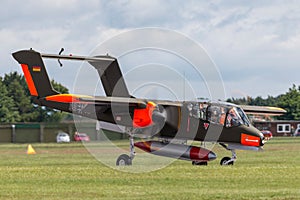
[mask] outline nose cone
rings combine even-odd
[[[261,134],[262,136],[260,138],[260,146],[262,146],[266,143],[266,139],[262,133]]]
[[[217,156],[214,152],[210,151],[208,155],[208,159],[209,161],[214,160],[218,157]]]

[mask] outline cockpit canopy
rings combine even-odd
[[[250,122],[248,118],[244,112],[241,108],[233,104],[213,103],[194,102],[189,104],[188,103],[188,108],[190,116],[195,118],[209,121],[212,123],[220,124],[226,127],[231,127],[243,125],[249,126]]]

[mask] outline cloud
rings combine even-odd
[[[2,60],[0,71],[1,75],[19,69],[9,54],[16,50],[32,47],[43,52],[50,53],[58,52],[61,47],[65,47],[67,53],[88,55],[98,45],[111,37],[135,28],[150,27],[160,27],[178,31],[193,39],[205,48],[220,70],[228,93],[244,85],[243,90],[250,95],[263,95],[271,90],[275,96],[279,90],[271,88],[271,82],[274,88],[288,88],[293,83],[298,83],[298,69],[300,46],[300,4],[296,1],[285,2],[281,1],[254,1],[248,2],[230,1],[199,1],[193,0],[183,1],[128,1],[124,0],[112,1],[104,1],[92,0],[87,2],[77,0],[61,1],[57,0],[51,1],[44,0],[37,2],[33,0],[25,1],[16,1],[2,0],[0,10],[0,38],[1,46],[0,53]],[[66,63],[63,69],[50,68],[49,70],[55,79],[66,84],[71,88],[74,74],[76,76],[73,65]],[[250,88],[259,88],[258,93]],[[282,74],[287,74],[287,78],[282,78]],[[62,74],[62,69],[69,72]],[[196,51],[190,53],[197,55]]]
[[[286,88],[290,87],[292,83],[299,83],[297,76],[295,72],[299,71],[298,66],[300,59],[297,55],[300,49],[299,40],[300,26],[298,22],[300,18],[299,11],[299,4],[291,1],[288,5],[280,1],[262,4],[257,2],[249,6],[242,3],[234,4],[234,7],[229,3],[225,5],[221,3],[213,4],[206,4],[202,9],[197,6],[189,16],[190,22],[187,29],[182,26],[182,31],[195,38],[206,48],[220,70],[229,94],[231,90],[242,87],[245,93],[252,95],[259,95],[266,96],[267,94],[278,95],[278,87],[282,91]],[[250,88],[260,88],[255,91]],[[209,9],[209,7],[214,7],[214,9]],[[205,19],[203,23],[201,19]]]
[[[155,26],[164,26],[168,24],[172,24],[177,23],[178,16],[174,14],[180,5],[182,3],[168,0],[164,1],[157,0],[149,1],[144,1],[134,0],[130,1],[124,0],[117,1],[109,1],[102,3],[103,11],[103,18],[105,25],[110,27],[117,28],[133,28]]]

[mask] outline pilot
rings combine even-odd
[[[228,127],[237,126],[239,125],[239,121],[237,116],[236,113],[233,108],[231,108],[228,113],[227,124],[226,126]]]

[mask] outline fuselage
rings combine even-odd
[[[42,100],[36,100],[39,104],[54,108],[75,114],[98,120],[133,128],[135,131],[135,137],[156,137],[172,139],[204,141],[231,143],[236,143],[248,146],[263,146],[264,138],[260,131],[253,127],[246,115],[240,107],[234,104],[230,104],[225,102],[195,102],[191,101],[182,103],[181,106],[169,106],[169,105],[158,108],[159,112],[164,117],[156,119],[152,113],[148,113],[149,117],[152,121],[149,125],[142,127],[134,127],[133,122],[136,116],[135,108],[125,107],[116,107],[112,106],[108,108],[96,105],[77,102],[61,103]]]

